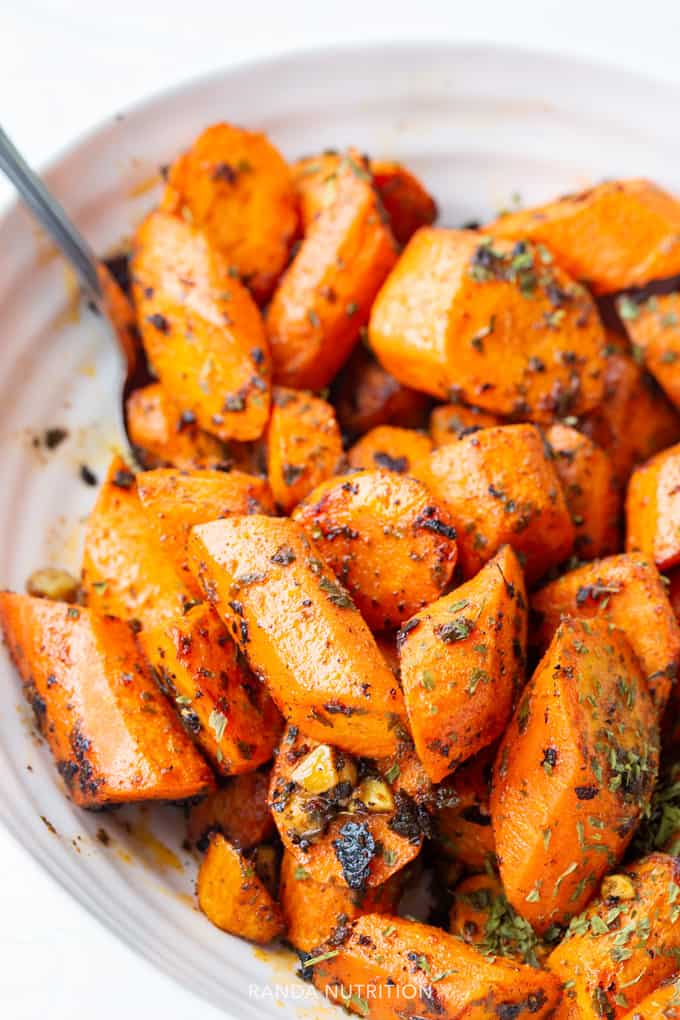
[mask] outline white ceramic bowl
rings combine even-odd
[[[519,194],[523,202],[542,200],[606,177],[644,175],[680,190],[680,134],[677,130],[678,92],[644,78],[566,58],[505,49],[418,45],[314,52],[242,66],[181,87],[140,106],[89,135],[55,163],[46,178],[99,253],[115,248],[155,199],[151,184],[160,164],[170,161],[205,125],[224,119],[265,130],[289,157],[352,143],[375,155],[402,158],[425,180],[440,203],[443,224],[488,217]],[[327,1015],[317,1004],[299,1003],[307,988],[295,982],[291,958],[270,956],[214,929],[191,905],[196,862],[181,849],[182,823],[179,812],[170,808],[95,815],[80,811],[67,802],[46,748],[36,740],[11,666],[1,659],[4,712],[0,713],[0,818],[30,854],[89,911],[173,977],[240,1020]],[[118,366],[98,320],[86,309],[73,316],[73,282],[20,208],[13,208],[0,224],[0,584],[21,590],[27,573],[46,562],[78,567],[81,525],[95,495],[78,477],[83,462],[101,473],[115,442]],[[33,444],[46,428],[66,426],[70,437],[51,454]],[[277,982],[288,985],[289,999],[276,1006],[262,989]],[[96,837],[102,825],[111,837],[107,848]],[[40,817],[57,829],[56,838]]]

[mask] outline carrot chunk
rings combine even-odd
[[[503,733],[512,712],[515,699],[523,683],[526,646],[527,604],[521,567],[511,547],[505,547],[472,579],[410,618],[400,632],[400,672],[409,719],[418,755],[432,781],[439,782],[462,762],[492,742]]]
[[[596,406],[602,399],[605,337],[594,302],[586,290],[555,266],[548,250],[525,242],[491,241],[476,232],[423,228],[414,235],[374,303],[369,326],[369,341],[381,364],[404,384],[446,400],[458,397],[491,413],[548,422],[556,416],[582,413]]]
[[[403,385],[383,368],[364,344],[359,344],[340,373],[333,382],[332,398],[342,431],[352,439],[378,426],[393,425],[409,428],[419,428],[425,424],[430,401],[427,396]]]
[[[403,474],[413,473],[420,461],[428,457],[432,449],[432,442],[426,433],[396,426],[385,425],[374,428],[361,437],[348,451],[348,462],[351,468],[369,470],[382,469]]]
[[[156,686],[136,644],[131,628],[124,622],[83,608],[3,591],[0,595],[0,621],[11,654],[23,678],[25,692],[71,798],[78,806],[90,808],[137,801],[185,799],[209,791],[214,785],[212,774]]]
[[[396,751],[405,714],[402,695],[369,630],[344,587],[338,582],[301,526],[293,521],[255,515],[214,522],[194,528],[189,541],[189,562],[209,599],[216,607],[257,676],[262,677],[283,714],[309,736],[332,743],[350,752],[375,757]]]
[[[626,549],[631,552],[638,552],[653,561],[661,572],[673,567],[680,561],[680,445],[675,445],[657,455],[634,471],[629,482],[626,506],[626,522],[627,526]]]
[[[269,414],[269,352],[264,327],[258,308],[243,284],[229,274],[226,261],[197,228],[175,216],[159,211],[151,213],[136,230],[132,260],[133,292],[144,348],[159,380],[183,411],[192,413],[201,428],[223,440],[254,440],[262,434]]]
[[[504,216],[484,229],[495,236],[507,238],[526,238],[548,245],[563,268],[575,278],[584,281],[598,294],[605,294],[645,284],[653,280],[680,274],[680,202],[648,180],[631,179],[606,182],[590,189],[566,196],[548,204]]]
[[[616,302],[619,314],[623,320],[634,351],[657,381],[675,406],[680,408],[680,292],[675,291],[669,294],[654,296],[642,301],[623,296]]]
[[[501,425],[502,421],[497,416],[481,410],[477,407],[468,406],[458,403],[440,405],[434,408],[430,416],[429,427],[430,435],[435,448],[457,442],[462,438],[484,428]]]
[[[197,885],[198,902],[202,911],[215,926],[223,930],[260,944],[267,944],[284,932],[284,923],[278,906],[257,874],[254,862],[241,851],[233,846],[221,834],[215,834],[212,839],[199,869]]]
[[[524,693],[498,752],[493,780],[491,812],[502,881],[510,904],[541,934],[555,924],[564,925],[587,904],[604,872],[620,859],[649,804],[658,771],[659,747],[657,715],[637,660],[624,634],[600,620],[564,619]]]
[[[171,465],[179,469],[212,468],[224,466],[229,463],[229,454],[224,444],[198,427],[194,413],[181,411],[160,383],[154,383],[134,391],[126,401],[127,430],[138,461],[147,469]]]

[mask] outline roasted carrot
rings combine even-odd
[[[672,196],[644,178],[605,182],[590,189],[566,196],[548,204],[504,216],[484,229],[497,237],[532,240],[549,246],[561,266],[576,279],[583,280],[599,295],[646,284],[655,279],[672,276],[680,272],[680,203]]]
[[[311,737],[330,741],[347,751],[375,757],[393,752],[397,746],[405,716],[402,694],[349,594],[335,578],[300,525],[292,521],[255,515],[216,522],[194,528],[189,541],[189,561],[206,594],[228,625],[256,675],[263,678],[284,715]]]
[[[363,159],[351,151],[342,160],[330,184],[334,196],[310,226],[299,250],[276,290],[267,314],[267,327],[272,350],[275,382],[296,388],[320,389],[328,384],[351,352],[368,317],[373,299],[396,260],[395,241],[381,214],[382,210]]]
[[[449,931],[493,960],[499,957],[505,957],[537,967],[547,954],[547,949],[537,937],[529,923],[517,913],[507,900],[501,883],[495,875],[487,873],[468,877],[456,886],[449,919]]]
[[[187,837],[190,843],[203,852],[207,849],[212,834],[219,831],[235,847],[243,849],[251,848],[270,839],[275,830],[268,804],[269,771],[259,769],[227,779],[223,785],[191,807],[187,827]]]
[[[256,943],[267,944],[284,932],[284,925],[279,908],[258,875],[253,861],[218,833],[212,836],[207,852],[200,865],[197,883],[197,893],[200,909],[215,926]]]
[[[560,998],[561,988],[555,976],[505,958],[491,961],[461,940],[434,927],[400,918],[368,913],[351,923],[347,937],[339,948],[330,948],[314,962],[307,961],[307,967],[312,967],[314,984],[332,1001],[372,1020],[401,1020],[408,1016],[483,1019],[510,1016],[519,1020],[549,1018]]]
[[[395,161],[379,160],[371,162],[365,167],[380,198],[396,241],[401,245],[405,244],[419,227],[429,225],[437,218],[436,204],[423,185],[406,167]],[[307,157],[297,161],[292,167],[299,199],[302,222],[305,232],[325,208],[333,202],[335,178],[342,164],[343,155],[334,151],[327,151],[316,156]]]
[[[169,559],[165,557],[162,545],[154,536],[139,500],[135,476],[121,458],[114,457],[93,509],[88,519],[85,537],[82,575],[84,592],[88,604],[99,612],[149,625],[172,619],[184,610],[191,598]]]
[[[195,414],[191,412],[181,412],[160,383],[154,383],[136,390],[128,398],[126,403],[127,429],[137,460],[147,469],[171,465],[180,469],[221,467],[229,464],[229,454],[224,444],[198,427]]]
[[[187,730],[221,774],[228,775],[251,771],[271,758],[282,729],[281,717],[263,684],[251,673],[220,618],[209,605],[201,603],[161,625],[143,627],[139,635],[140,644],[155,669],[161,687],[174,703]]]
[[[431,401],[426,395],[402,385],[382,367],[364,344],[358,344],[344,367],[333,383],[331,400],[334,404],[338,421],[344,433],[352,439],[380,425],[396,425],[408,428],[418,428],[426,424],[426,417]]]
[[[0,594],[0,621],[11,654],[24,681],[24,689],[71,799],[82,808],[147,800],[179,800],[206,792],[214,786],[212,773],[190,741],[154,683],[127,623],[78,607],[6,592]]]
[[[418,797],[412,781],[419,782],[415,770],[402,769],[392,761],[384,772],[385,761],[366,766],[360,778],[357,760],[327,744],[322,744],[303,735],[294,727],[289,727],[282,740],[273,770],[270,791],[270,806],[284,846],[314,882],[340,884],[360,894],[368,887],[380,886],[403,868],[419,854],[424,836],[431,828],[430,816]]]
[[[565,938],[549,956],[546,966],[566,985],[565,1002],[578,1020],[599,1020],[604,1017],[616,1020],[639,1003],[664,980],[675,973],[680,949],[680,926],[678,922],[678,891],[680,887],[680,860],[663,854],[652,854],[618,873],[604,879],[599,896],[581,916],[573,920]]]
[[[168,697],[172,700],[188,732],[210,758],[216,771],[227,774],[251,770],[270,758],[280,733],[280,717],[265,689],[249,672],[224,625],[214,611],[205,604],[196,605],[195,593],[186,585],[173,565],[172,547],[167,556],[161,534],[153,528],[138,496],[135,476],[118,460],[114,460],[87,526],[83,567],[83,587],[89,606],[134,622],[139,641]],[[174,518],[179,526],[186,514],[191,521],[192,507],[178,507]],[[181,557],[181,543],[177,543],[174,556]]]
[[[307,393],[275,386],[271,416],[266,435],[267,462],[269,481],[275,501],[284,512],[288,513],[317,485],[337,471],[342,455],[342,440],[332,405],[320,398]]]
[[[454,446],[444,446],[434,451],[428,460],[419,462],[414,473],[424,482],[438,502],[447,507],[456,530],[460,561],[464,576],[469,579],[505,544],[511,545],[519,557],[528,583],[532,583],[569,556],[573,546],[574,529],[554,466],[547,454],[541,434],[535,426],[522,424],[489,428],[463,438]]]
[[[241,277],[259,301],[265,300],[271,293],[287,261],[298,223],[297,202],[292,175],[282,156],[263,134],[251,132],[223,122],[207,128],[171,166],[163,206],[168,211],[188,216],[194,224],[204,230],[211,242],[221,253],[234,274]]]
[[[451,403],[436,406],[431,412],[429,424],[429,432],[435,448],[457,442],[462,438],[484,428],[500,425],[502,421],[497,416],[481,410],[477,407],[467,406],[460,403]]]
[[[621,505],[621,497],[609,456],[586,436],[569,426],[556,424],[546,431],[545,436],[575,530],[574,552],[581,559],[590,559],[615,552],[619,544],[619,516]]]
[[[382,469],[403,474],[411,474],[415,469],[419,462],[427,458],[432,449],[432,442],[425,432],[396,426],[385,425],[375,427],[363,435],[348,451],[348,463],[351,468],[369,470]]]
[[[405,245],[419,228],[431,225],[437,217],[437,205],[420,180],[401,163],[391,160],[371,160],[370,166],[375,186],[381,199],[389,220],[394,237],[400,245]]]
[[[680,974],[676,974],[661,983],[656,990],[652,992],[634,1007],[630,1012],[625,1014],[624,1020],[663,1020],[680,1020]]]
[[[228,263],[196,227],[175,216],[159,211],[151,213],[136,230],[132,261],[133,293],[146,354],[161,382],[183,411],[193,414],[200,427],[222,440],[255,440],[262,434],[269,414],[269,349],[260,313],[247,289],[229,273]]]
[[[349,477],[330,479],[314,489],[293,514],[293,519],[302,525],[327,563],[347,588],[368,625],[376,631],[397,627],[411,615],[440,596],[452,578],[457,552],[455,534],[446,511],[437,506],[427,489],[418,481],[386,471],[361,471]]]
[[[501,877],[509,902],[541,935],[555,924],[564,925],[587,904],[604,873],[621,859],[637,824],[649,806],[657,774],[659,756],[657,715],[637,660],[624,634],[603,621],[565,618],[560,626],[524,693],[499,750],[494,771],[491,811]]]
[[[202,593],[187,564],[186,549],[190,530],[195,525],[230,516],[252,513],[274,513],[274,505],[267,480],[237,471],[227,473],[208,470],[181,471],[170,469],[159,469],[140,473],[136,479],[137,490],[150,528],[162,546],[163,553],[176,569],[184,585],[195,598],[200,598]]]
[[[578,424],[579,428],[609,455],[618,486],[623,489],[634,466],[668,446],[680,440],[680,416],[664,395],[652,377],[641,370],[631,357],[619,352],[610,342],[606,361],[604,398],[600,406],[583,417]]]
[[[347,923],[363,913],[391,913],[395,911],[401,888],[400,874],[383,885],[356,892],[341,884],[316,882],[290,852],[284,851],[281,868],[280,903],[286,927],[286,937],[293,947],[307,954],[318,955],[326,941],[341,938]]]
[[[446,856],[462,863],[468,871],[475,873],[488,870],[495,860],[495,846],[490,809],[491,776],[496,747],[492,745],[465,762],[454,774],[449,783],[450,802],[441,808],[436,817],[436,834],[438,847]]]
[[[491,743],[503,733],[510,717],[516,697],[524,681],[527,622],[527,604],[522,571],[516,555],[509,546],[505,547],[472,579],[410,618],[399,633],[400,673],[410,725],[418,755],[432,781],[437,783],[464,761]]]
[[[588,619],[598,617],[624,631],[639,660],[660,714],[666,704],[680,664],[680,631],[658,572],[652,563],[638,555],[628,554],[609,557],[572,570],[535,593],[531,600],[529,644],[542,654],[552,639],[562,617],[566,615]]]
[[[602,399],[605,337],[596,308],[587,291],[555,266],[547,249],[522,242],[492,241],[476,232],[423,228],[414,235],[373,305],[369,328],[369,341],[381,364],[404,384],[446,400],[456,397],[496,414],[519,416],[541,422],[568,414],[580,414],[596,406]]]
[[[626,504],[626,549],[631,552],[637,552],[653,561],[661,572],[673,567],[680,561],[680,443],[665,450],[634,470],[629,483]]]
[[[675,291],[668,294],[651,297],[645,300],[635,300],[628,296],[622,296],[617,303],[617,308],[625,326],[635,354],[655,378],[676,407],[680,406],[680,298],[680,292]]]

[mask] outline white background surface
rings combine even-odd
[[[110,0],[0,0],[0,120],[30,161],[39,166],[86,129],[151,92],[228,63],[293,48],[358,40],[459,39],[514,44],[581,54],[680,81],[677,41],[680,36],[680,8],[674,0],[649,0],[643,5],[625,0],[512,0],[487,0],[463,4],[455,0],[389,0],[341,0],[233,2],[229,0]],[[0,1016],[9,1020],[72,1020],[83,1010],[94,1020],[149,1018],[153,1020],[208,1020],[219,1015],[142,962],[72,903],[5,834],[0,830]],[[0,206],[10,199],[10,189],[0,180]],[[680,122],[668,125],[668,131],[680,131]]]

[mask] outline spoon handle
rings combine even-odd
[[[98,304],[103,296],[98,278],[97,261],[89,246],[61,206],[29,166],[0,126],[0,168],[15,186],[25,203],[71,264],[88,293]]]

